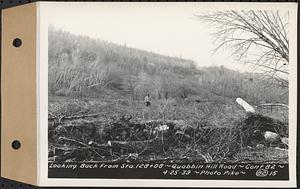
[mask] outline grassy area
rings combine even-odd
[[[234,122],[245,116],[245,113],[233,100],[225,99],[221,101],[203,102],[197,102],[193,100],[177,100],[173,99],[163,100],[151,100],[151,106],[146,107],[143,101],[138,101],[123,99],[116,100],[112,99],[82,98],[56,97],[49,97],[49,114],[54,116],[73,115],[79,114],[83,112],[96,113],[100,113],[106,116],[114,116],[131,115],[133,119],[154,120],[160,119],[161,120],[184,120],[194,126],[193,124],[198,123],[205,124],[205,126],[213,126],[232,127]]]

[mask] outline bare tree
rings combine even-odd
[[[218,45],[214,51],[214,53],[223,47],[232,49],[234,57],[240,62],[254,65],[258,69],[264,71],[264,75],[273,82],[282,86],[287,87],[288,85],[288,77],[289,71],[288,67],[289,61],[289,50],[288,27],[288,12],[270,11],[255,11],[230,11],[216,12],[203,15],[195,15],[198,19],[206,21],[213,25],[218,30],[213,34],[216,38],[216,42]]]

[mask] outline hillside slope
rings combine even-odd
[[[189,60],[173,57],[166,56],[142,50],[127,47],[102,40],[97,40],[82,36],[78,36],[62,31],[56,30],[50,26],[49,33],[49,95],[62,96],[96,97],[115,98],[129,98],[135,100],[141,100],[146,94],[150,94],[153,99],[162,99],[177,98],[181,99],[192,98],[207,100],[207,101],[222,98],[234,99],[238,97],[241,97],[253,104],[265,102],[271,102],[288,103],[288,90],[277,86],[271,85],[258,74],[248,73],[242,73],[228,69],[222,66],[218,67],[197,68],[195,62]]]

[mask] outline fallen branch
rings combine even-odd
[[[95,150],[94,151],[92,147],[87,144],[84,143],[76,140],[64,137],[59,137],[59,140],[63,140],[71,142],[76,143],[89,148],[95,153],[99,156],[102,157],[102,155],[101,155],[97,152]]]
[[[180,157],[181,158],[182,158],[187,154],[189,153],[191,149],[192,149],[197,145],[195,144],[199,144],[198,143],[201,139],[202,138],[199,139],[192,144]]]
[[[48,117],[48,120],[52,121],[54,120],[58,120],[59,124],[60,122],[61,124],[62,120],[69,120],[76,119],[85,118],[92,117],[96,117],[102,114],[98,113],[97,114],[93,114],[81,115],[65,116],[62,116],[58,118],[56,117]]]
[[[52,121],[58,119],[60,118],[55,117],[51,116],[53,117],[48,116],[48,121]]]
[[[90,147],[90,146],[82,142],[78,141],[77,140],[64,137],[59,137],[59,140],[63,140],[68,141],[74,143],[76,143],[82,146],[89,147]]]
[[[125,151],[129,153],[139,153],[139,154],[148,152],[159,151],[162,147],[162,143],[161,139],[157,138],[152,138],[154,139],[139,141],[108,141],[108,142],[104,144],[100,144],[92,141],[89,142],[90,146],[92,146],[100,149],[104,149],[108,151],[112,150],[113,152],[117,152],[119,153],[123,151]]]
[[[160,162],[169,161],[167,162],[174,160],[172,161],[179,160],[186,160],[189,158],[185,157],[171,157],[169,158],[157,159],[147,160],[147,162]]]
[[[83,115],[67,116],[63,117],[62,119],[64,120],[77,119],[91,117],[96,117],[102,114],[98,113],[97,114],[93,114]]]
[[[285,104],[275,103],[268,103],[266,104],[262,104],[258,105],[258,107],[265,106],[279,106],[287,108],[289,108],[289,106]]]

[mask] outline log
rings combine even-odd
[[[289,107],[289,106],[285,104],[275,103],[269,103],[265,104],[261,104],[257,106],[259,107],[262,106],[279,106],[284,107],[288,109]]]
[[[166,147],[166,143],[164,147],[162,139],[155,137],[157,138],[149,139],[151,140],[135,141],[108,141],[107,144],[99,144],[91,141],[89,144],[94,147],[104,150],[114,152],[121,153],[123,154],[124,152],[131,153],[140,153],[138,154],[144,153],[148,153],[156,151],[156,152],[161,150],[162,148]]]
[[[128,154],[133,153],[138,155],[144,155],[153,152],[157,152],[162,151],[163,147],[161,139],[157,138],[157,137],[149,140],[139,141],[108,141],[107,143],[101,144],[91,141],[87,144],[77,140],[69,138],[64,137],[60,137],[60,141],[61,140],[67,141],[80,146],[59,147],[55,147],[49,151],[49,156],[52,161],[65,161],[69,159],[75,158],[79,160],[83,160],[88,157],[93,157],[93,159],[100,160],[104,159],[106,157],[112,157],[116,154]],[[57,158],[52,158],[55,156]]]
[[[49,116],[48,119],[50,121],[58,120],[58,123],[60,123],[64,120],[68,120],[79,119],[92,117],[96,117],[102,114],[100,113],[96,113],[94,114],[90,114],[76,115],[66,116],[62,116],[58,118],[58,117]]]
[[[240,98],[237,98],[236,101],[239,105],[243,107],[246,112],[249,112],[254,113],[255,111],[255,109],[249,104],[244,100]]]

